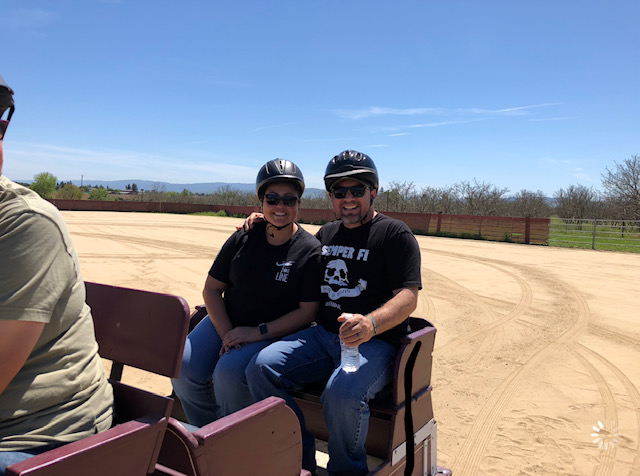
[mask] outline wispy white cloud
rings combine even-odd
[[[538,122],[557,121],[561,121],[570,120],[574,118],[572,117],[559,117],[555,118],[532,118],[528,120],[531,122]]]
[[[82,175],[88,179],[112,180],[125,177],[172,182],[193,182],[189,177],[202,177],[201,181],[246,182],[247,177],[255,176],[255,168],[235,164],[243,162],[232,158],[213,156],[186,156],[174,157],[119,150],[95,150],[65,147],[47,144],[23,143],[14,142],[9,150],[5,150],[6,159],[4,174],[16,180],[30,179],[37,173],[47,171],[52,173],[62,180],[78,178]]]
[[[390,127],[379,129],[379,131],[389,132],[389,136],[399,136],[412,134],[409,132],[395,132],[410,129],[433,128],[459,124],[464,124],[487,120],[483,118],[477,118],[479,119],[455,120],[441,121],[435,122],[423,123],[411,124],[399,126]]]
[[[369,108],[353,110],[339,109],[335,112],[340,116],[347,119],[363,119],[371,117],[390,116],[399,116],[432,115],[444,114],[445,110],[436,108],[409,108],[405,109],[397,108],[369,107]]]
[[[502,109],[493,112],[499,114],[513,114],[513,113],[517,114],[525,112],[527,113],[531,109],[546,107],[555,106],[561,103],[545,103],[539,104],[534,105],[517,107]]]
[[[442,127],[443,126],[458,124],[463,124],[473,122],[477,122],[483,119],[478,119],[476,120],[458,120],[444,121],[427,123],[419,124],[415,124],[407,126],[406,127],[411,129],[422,128]]]
[[[465,116],[517,116],[530,115],[532,109],[549,107],[561,104],[559,103],[544,103],[531,105],[497,109],[469,108],[456,108],[452,109],[444,108],[395,108],[377,107],[373,106],[368,108],[351,110],[345,109],[339,109],[335,111],[341,118],[356,120],[385,116],[427,116],[425,115],[454,117]],[[447,123],[436,123],[446,125]]]

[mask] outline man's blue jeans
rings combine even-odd
[[[0,476],[4,476],[5,474],[6,468],[14,464],[27,459],[35,455],[34,453],[30,453],[18,451],[10,451],[8,452],[0,451]]]
[[[246,366],[256,353],[271,343],[273,339],[250,343],[239,349],[234,349],[230,352],[219,357],[222,341],[209,317],[207,315],[187,337],[180,374],[177,379],[172,379],[173,388],[181,402],[189,423],[201,427],[215,420],[255,403],[248,388],[244,372]]]
[[[393,379],[393,367],[398,348],[379,339],[373,339],[359,346],[361,364],[360,369],[352,373],[346,373],[340,369],[340,342],[338,336],[325,330],[322,326],[312,326],[273,343],[259,352],[245,370],[248,386],[256,402],[271,395],[282,397],[299,418],[302,430],[303,448],[303,468],[313,472],[317,470],[315,458],[315,438],[306,428],[303,414],[289,392],[318,381],[328,381],[322,396],[324,419],[329,431],[328,449],[329,453],[328,473],[334,475],[359,475],[368,473],[365,444],[368,431],[369,409],[368,402]]]
[[[0,451],[0,476],[5,476],[6,468],[14,464],[25,460],[37,455],[56,448],[60,446],[59,444],[55,445],[49,445],[23,451]]]

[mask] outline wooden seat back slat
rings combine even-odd
[[[131,366],[169,377],[176,377],[179,372],[191,311],[182,297],[86,282],[87,302],[91,308],[100,356],[112,360],[116,370],[111,381],[113,387],[115,408],[114,425],[111,429],[30,458],[7,468],[6,476],[60,476],[74,474],[90,474],[94,476],[121,475],[140,475],[153,473],[173,405],[173,399],[130,386],[120,382],[122,366]]]

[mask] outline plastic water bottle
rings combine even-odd
[[[354,372],[358,370],[360,366],[360,358],[359,351],[358,347],[350,347],[346,345],[341,341],[341,366],[344,372]],[[344,316],[347,320],[353,316],[353,314],[344,314]]]

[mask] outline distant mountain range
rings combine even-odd
[[[77,186],[86,185],[99,187],[101,185],[106,188],[125,190],[128,185],[136,184],[139,191],[150,191],[154,189],[167,192],[181,192],[186,189],[193,193],[200,193],[207,194],[214,193],[220,189],[226,187],[233,190],[238,190],[242,192],[255,192],[255,184],[249,183],[224,183],[220,182],[198,183],[178,184],[154,181],[134,179],[126,180],[112,180],[108,181],[98,180],[84,180],[84,181],[74,180],[70,181]],[[322,196],[326,191],[316,188],[308,188],[304,191],[306,196]]]

